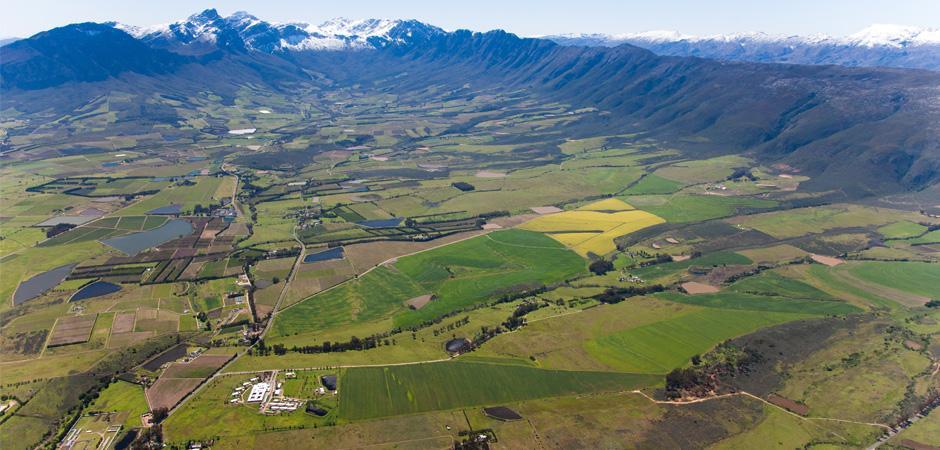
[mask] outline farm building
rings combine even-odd
[[[252,403],[259,402],[263,400],[270,388],[269,383],[258,383],[253,386],[248,398],[247,402]]]

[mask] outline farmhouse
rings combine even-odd
[[[248,398],[247,402],[251,403],[255,403],[260,402],[263,400],[270,389],[270,385],[267,383],[258,383],[253,386]]]

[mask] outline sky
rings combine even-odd
[[[382,1],[378,0],[334,0],[330,1],[272,0],[259,1],[237,0],[204,1],[200,0],[12,0],[5,5],[0,21],[0,37],[26,37],[40,31],[70,23],[90,21],[115,21],[141,26],[171,22],[208,8],[216,8],[223,16],[242,9],[266,21],[319,23],[333,17],[417,19],[450,30],[461,28],[483,31],[499,28],[524,36],[569,33],[602,33],[611,34],[660,30],[673,30],[692,35],[705,35],[755,31],[786,35],[805,35],[823,33],[835,36],[848,35],[876,23],[940,27],[940,0],[642,0],[476,0],[459,2],[443,0]]]

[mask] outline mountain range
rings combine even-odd
[[[641,133],[683,151],[746,154],[765,162],[786,163],[814,176],[810,184],[821,191],[837,190],[856,196],[925,189],[940,179],[940,72],[890,68],[736,62],[661,55],[632,45],[582,47],[562,45],[547,39],[524,38],[499,30],[482,33],[460,30],[450,32],[414,20],[333,20],[320,25],[269,23],[243,12],[224,17],[208,9],[179,22],[145,29],[110,23],[80,23],[57,28],[0,47],[0,82],[4,97],[3,111],[16,111],[33,119],[21,133],[43,125],[39,118],[53,110],[66,115],[94,97],[115,91],[133,93],[142,105],[133,115],[118,116],[119,121],[175,124],[173,115],[147,115],[147,96],[212,92],[225,102],[246,85],[284,94],[311,86],[366,86],[404,96],[438,85],[454,95],[474,96],[481,92],[503,92],[528,98],[599,109],[596,120],[575,122],[563,131],[570,137],[597,134]]]
[[[847,66],[881,66],[940,70],[940,29],[878,24],[846,37],[834,37],[826,35],[800,36],[775,36],[760,32],[707,36],[685,35],[675,31],[655,31],[614,35],[600,34],[572,34],[543,36],[562,45],[611,47],[629,43],[661,55],[678,56],[691,56],[724,60],[802,64],[831,64]]]

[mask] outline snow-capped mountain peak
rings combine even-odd
[[[593,34],[545,36],[563,45],[600,46],[611,46],[629,44],[648,49],[658,54],[674,56],[694,56],[717,59],[763,62],[775,62],[805,64],[834,64],[854,66],[869,66],[880,65],[940,70],[940,29],[881,24],[871,26],[849,36],[838,37],[822,34],[803,36],[781,36],[758,32],[751,32],[702,36],[685,35],[674,31],[654,31],[613,35]]]
[[[909,26],[886,24],[875,24],[849,36],[842,40],[847,44],[869,47],[884,46],[897,48],[914,45],[940,44],[940,29],[932,29]]]
[[[342,36],[358,36],[363,37],[382,36],[386,35],[396,26],[402,22],[401,20],[381,19],[370,19],[352,20],[344,18],[333,18],[314,28],[318,31],[324,34]]]
[[[405,42],[419,28],[426,34],[444,33],[441,29],[418,22],[388,19],[359,19],[335,18],[316,25],[304,23],[275,23],[263,21],[245,11],[238,11],[226,17],[221,16],[215,9],[208,9],[180,21],[153,27],[138,27],[121,24],[112,24],[117,28],[157,46],[171,49],[183,53],[204,53],[222,47],[251,51],[275,52],[282,51],[363,49]]]

